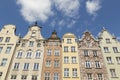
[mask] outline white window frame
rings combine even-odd
[[[69,68],[64,68],[64,77],[69,77]]]

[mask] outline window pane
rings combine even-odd
[[[77,68],[73,68],[72,71],[72,75],[73,77],[77,77]]]
[[[69,77],[69,69],[68,68],[64,68],[64,77]]]
[[[5,42],[9,42],[10,41],[10,37],[6,37],[6,38]]]
[[[47,54],[49,57],[52,53],[52,50],[50,49],[47,50]]]
[[[68,52],[68,46],[64,46],[64,52]]]
[[[116,74],[115,69],[110,69],[111,77],[116,77]]]
[[[90,56],[88,54],[88,50],[84,50],[84,56],[86,57]]]
[[[11,47],[7,47],[5,54],[6,53],[10,53]]]
[[[5,66],[7,62],[7,58],[3,58],[1,64],[1,66]]]

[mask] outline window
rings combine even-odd
[[[34,43],[34,41],[30,41],[29,44],[30,47],[33,47]]]
[[[23,80],[27,79],[27,75],[22,75],[21,78]]]
[[[58,46],[59,44],[59,42],[54,42],[54,46]]]
[[[17,70],[19,69],[19,64],[21,63],[15,63],[14,65],[14,69]]]
[[[0,37],[0,42],[2,42],[3,38],[4,37]]]
[[[76,57],[72,57],[72,63],[76,63],[77,61],[76,62]]]
[[[64,52],[68,52],[68,46],[64,46]]]
[[[71,52],[75,52],[75,46],[71,46]]]
[[[45,73],[45,75],[44,78],[45,76],[44,80],[50,80],[50,73]]]
[[[106,43],[110,43],[110,39],[108,38],[106,38]]]
[[[59,74],[58,73],[54,73],[54,80],[59,80]]]
[[[0,79],[1,79],[3,72],[0,72]]]
[[[103,80],[103,75],[101,74],[97,74],[98,78],[98,80]]]
[[[11,47],[7,47],[5,54],[6,52],[7,54],[10,53]]]
[[[0,54],[2,51],[3,47],[0,47]]]
[[[95,61],[95,66],[96,68],[100,68],[101,66],[99,61]]]
[[[69,69],[68,68],[64,68],[64,77],[69,77]]]
[[[21,58],[22,56],[22,51],[19,51],[17,55],[17,58]]]
[[[25,63],[24,66],[24,70],[28,70],[29,66],[29,63]]]
[[[120,57],[116,57],[117,63],[120,64]]]
[[[117,47],[113,47],[113,49],[114,53],[118,53],[118,51]]]
[[[54,52],[54,54],[55,56],[59,56],[60,54],[60,50],[56,49]]]
[[[104,52],[106,53],[110,52],[109,51],[108,47],[104,47]]]
[[[40,58],[41,55],[40,51],[37,51],[36,54],[36,58]]]
[[[59,67],[59,60],[55,60],[54,63],[54,67]]]
[[[110,57],[106,57],[108,63],[111,64],[112,64],[112,58]]]
[[[87,75],[88,80],[92,80],[92,75],[93,74],[89,73]]]
[[[69,57],[64,57],[64,63],[69,63]]]
[[[32,35],[30,36],[34,37],[36,33],[35,31],[32,31]]]
[[[46,63],[46,67],[50,67],[51,65],[51,60],[47,60]]]
[[[68,43],[72,43],[71,40],[72,39],[67,39],[67,43],[70,44]]]
[[[10,37],[6,37],[6,38],[5,42],[9,42],[10,41]]]
[[[98,56],[97,51],[98,50],[93,50],[93,56],[96,57]]]
[[[91,68],[91,64],[90,61],[86,61],[85,64],[86,69],[87,68]]]
[[[1,64],[1,66],[5,66],[7,61],[7,58],[3,58]]]
[[[32,75],[32,79],[30,80],[37,80],[37,75]]]
[[[52,53],[52,50],[50,49],[47,50],[47,54],[49,57]]]
[[[88,57],[88,50],[84,50],[84,56],[87,57]]]
[[[110,69],[111,77],[116,77],[116,74],[115,69]]]
[[[12,80],[17,78],[17,75],[11,75],[11,78]]]
[[[73,68],[72,71],[72,75],[73,77],[77,77],[77,68]]]
[[[37,47],[40,47],[42,45],[39,43],[38,42]]]
[[[39,70],[39,63],[34,63],[34,70]]]
[[[27,56],[27,58],[31,58],[32,52],[33,51],[28,51],[27,54],[26,58]]]

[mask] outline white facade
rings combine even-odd
[[[12,60],[11,68],[9,74],[7,78],[7,80],[14,80],[12,79],[21,80],[36,80],[41,79],[41,74],[43,61],[44,51],[44,39],[41,34],[41,28],[39,26],[35,25],[34,25],[30,27],[28,32],[25,37],[24,37],[20,39],[18,44],[17,45],[13,61]]]

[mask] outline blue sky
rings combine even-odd
[[[62,37],[62,35],[68,32],[70,32],[74,33],[77,37],[79,36],[81,37],[83,32],[88,29],[93,35],[97,36],[97,35],[102,29],[104,27],[110,32],[115,34],[116,38],[120,36],[120,0],[1,0],[0,3],[0,30],[3,26],[4,25],[8,24],[12,24],[16,25],[17,29],[16,34],[21,34],[21,36],[24,36],[27,32],[30,25],[34,24],[35,21],[37,21],[39,25],[43,27],[42,30],[42,35],[46,38],[48,38],[53,30],[55,29],[58,33],[58,37]]]

